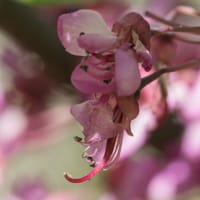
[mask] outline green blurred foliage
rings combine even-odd
[[[93,3],[97,2],[101,2],[102,0],[14,0],[16,1],[28,4],[43,5],[60,5],[65,4],[65,5],[69,4],[70,5],[81,5]],[[198,0],[189,0],[191,1],[185,0],[176,0],[177,4],[182,4],[191,6],[195,6],[198,9],[200,9],[200,1]],[[145,5],[146,5],[152,1],[150,0],[134,0],[134,4]],[[117,0],[119,1],[125,2],[130,4],[133,3],[133,0]],[[115,2],[116,0],[108,0]],[[104,0],[105,1],[107,0]]]
[[[48,4],[52,5],[67,4],[73,5],[74,4],[85,4],[94,3],[98,1],[99,0],[83,0],[85,1],[81,0],[16,0],[16,1],[29,4],[45,4],[50,5]]]
[[[23,148],[19,151],[14,154],[9,158],[7,167],[4,173],[5,177],[5,181],[1,189],[0,186],[0,200],[3,200],[6,195],[12,194],[14,185],[17,183],[19,184],[27,179],[28,180],[42,180],[50,191],[55,192],[63,191],[68,192],[72,194],[81,194],[83,199],[92,200],[97,199],[100,195],[104,193],[105,189],[102,185],[103,175],[106,173],[101,173],[92,180],[80,185],[72,184],[66,181],[63,176],[63,172],[68,172],[75,177],[82,176],[91,170],[86,161],[80,156],[84,148],[73,140],[73,136],[81,136],[80,126],[75,123],[70,124],[66,125],[61,132],[58,132],[56,137],[51,142],[37,147],[39,148],[32,148],[28,145]]]

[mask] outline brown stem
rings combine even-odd
[[[200,35],[200,26],[195,26],[191,27],[185,26],[180,25],[180,26],[170,28],[164,31],[167,32],[182,32],[195,34]]]
[[[162,68],[155,72],[150,75],[143,78],[142,79],[141,85],[140,86],[139,91],[143,89],[146,86],[152,82],[157,79],[162,75],[166,73],[175,72],[181,70],[186,69],[199,63],[200,63],[200,57],[199,59],[195,59],[191,61],[181,65],[173,66],[175,67],[169,67],[171,66],[164,68]]]
[[[174,39],[178,40],[182,42],[194,44],[200,44],[200,40],[198,41],[192,40],[183,36],[182,36],[175,34],[173,35]]]
[[[200,44],[200,40],[198,41],[199,40],[194,40],[187,37],[183,36],[179,34],[165,32],[154,29],[151,29],[151,35],[154,36],[159,36],[165,34],[171,35],[174,39],[187,43],[196,44]]]
[[[182,25],[171,21],[169,20],[167,20],[152,13],[148,11],[144,13],[146,14],[145,15],[153,19],[154,19],[154,20],[166,25],[170,26],[172,27],[165,30],[163,31],[166,32],[183,32],[195,34],[199,35],[200,33],[200,28],[199,26],[195,26],[191,27]]]

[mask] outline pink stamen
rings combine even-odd
[[[103,159],[94,169],[84,176],[80,178],[73,178],[66,173],[64,175],[65,179],[72,183],[81,183],[89,180],[93,177],[99,172],[103,169],[106,163],[106,159]]]
[[[84,176],[80,178],[72,178],[69,174],[65,173],[64,174],[64,178],[70,182],[73,183],[82,183],[91,179],[92,178],[104,168],[106,164],[109,160],[111,157],[115,146],[116,138],[115,136],[114,138],[112,138],[108,139],[106,147],[106,151],[103,158],[99,164],[92,170],[87,174]]]

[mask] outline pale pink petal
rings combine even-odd
[[[89,126],[89,120],[92,110],[90,101],[88,101],[78,104],[72,106],[71,109],[71,113],[74,117],[83,127],[85,126]]]
[[[116,66],[115,69],[115,77],[117,94],[120,96],[128,96],[134,94],[140,85],[141,80],[137,61],[134,54],[131,50],[125,51],[124,51],[120,49],[116,52],[115,57]]]
[[[91,34],[87,34],[81,35],[78,39],[78,43],[81,48],[84,49],[89,52],[97,53],[110,50],[111,49],[115,47],[116,45],[117,40],[116,36],[112,35],[105,34],[89,33]]]
[[[109,138],[113,137],[118,133],[122,131],[122,128],[118,125],[114,123],[113,122],[113,112],[111,107],[107,104],[96,104],[98,103],[94,101],[96,100],[90,100],[83,103],[73,106],[72,105],[71,112],[74,117],[83,127],[84,128],[83,133],[85,136],[84,142],[89,143],[94,143],[102,141]]]
[[[86,161],[90,163],[91,164],[96,164],[100,162],[102,160],[105,153],[107,140],[103,140],[105,141],[93,143],[88,146],[85,150],[83,156],[85,159],[86,157]],[[88,157],[90,159],[87,159]]]
[[[72,54],[75,55],[81,56],[85,56],[86,54],[84,50],[80,48],[77,42],[77,38],[83,33],[92,33],[105,34],[112,35],[112,33],[108,28],[103,19],[97,12],[89,10],[80,10],[78,11],[61,15],[58,19],[57,29],[59,38],[61,41],[66,50],[67,51]]]
[[[99,142],[112,137],[116,136],[117,134],[118,133],[122,131],[122,128],[118,125],[114,123],[113,122],[113,112],[111,108],[108,104],[101,104],[97,106],[95,106],[93,107],[93,111],[91,114],[90,119],[90,123],[88,127],[85,127],[84,133],[86,137],[85,140],[89,142]]]
[[[80,91],[83,93],[87,94],[91,94],[101,92],[99,93],[104,93],[104,94],[109,92],[113,90],[114,88],[114,83],[112,79],[109,83],[103,80],[97,78],[91,75],[85,71],[80,67],[82,66],[81,64],[76,67],[71,76],[71,80],[73,85]]]

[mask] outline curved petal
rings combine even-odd
[[[90,118],[90,123],[88,127],[85,127],[84,131],[85,139],[86,142],[91,142],[91,143],[103,141],[106,139],[111,138],[115,136],[123,131],[122,127],[118,124],[115,124],[113,121],[113,112],[111,108],[108,104],[101,104],[97,106],[93,106]]]
[[[71,81],[74,86],[80,91],[83,93],[88,94],[98,93],[98,92],[106,94],[114,89],[114,84],[113,79],[109,82],[103,81],[105,80],[97,79],[96,77],[92,76],[81,68],[82,64],[78,65],[72,73],[71,77]]]
[[[86,34],[79,37],[78,39],[78,43],[81,48],[84,49],[89,52],[95,53],[104,52],[102,51],[107,51],[115,47],[117,43],[117,37],[113,35],[104,34],[90,33],[91,34]]]
[[[111,107],[107,104],[92,104],[95,103],[95,100],[91,100],[83,103],[72,106],[71,111],[72,114],[75,118],[83,127],[84,128],[83,133],[85,135],[84,142],[92,144],[98,142],[103,141],[106,139],[113,137],[118,133],[123,131],[121,126],[119,124],[115,124],[113,121],[113,112]]]
[[[137,90],[140,85],[141,81],[138,65],[136,58],[134,54],[131,50],[125,51],[120,49],[116,51],[115,58],[115,74],[116,88],[118,96],[129,96],[133,94]]]
[[[94,11],[84,9],[78,11],[61,15],[58,19],[57,29],[59,38],[61,41],[67,52],[72,53],[70,54],[81,56],[85,56],[86,54],[84,50],[80,48],[77,42],[77,38],[79,37],[81,33],[92,33],[105,34],[112,35],[112,33],[108,28],[100,14]]]

